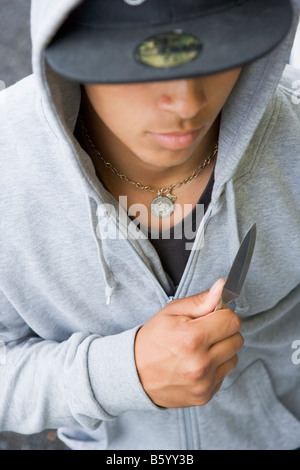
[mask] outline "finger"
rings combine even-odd
[[[198,338],[199,344],[203,345],[204,344],[209,348],[216,344],[237,333],[241,326],[241,321],[238,315],[234,311],[227,309],[216,311],[199,318],[191,320],[188,324],[189,328],[193,328],[193,334],[196,334]]]
[[[213,312],[217,306],[221,298],[223,290],[226,280],[224,279],[220,279],[208,290],[203,292],[189,297],[190,303],[190,308],[189,313],[193,318],[197,318],[207,314]]]
[[[210,387],[210,391],[205,396],[204,394],[201,398],[201,402],[197,403],[200,405],[207,404],[220,389],[222,386],[224,379],[233,371],[236,366],[238,362],[238,356],[236,355],[218,367],[214,374],[214,379],[213,381],[214,385]]]
[[[217,369],[215,373],[215,380],[216,388],[220,383],[222,384],[224,380],[236,367],[238,363],[238,357],[239,356],[235,355],[227,361],[220,365]]]
[[[195,319],[208,314],[214,311],[220,300],[225,282],[225,279],[220,279],[210,288],[212,289],[181,299],[176,299],[168,304],[168,313],[174,315],[184,315]]]
[[[237,354],[238,351],[242,348],[244,344],[244,340],[242,335],[238,332],[233,335],[219,342],[212,345],[209,351],[209,355],[214,364],[218,366],[222,364],[230,359]]]
[[[223,382],[223,380],[221,380],[214,388],[211,394],[212,397],[219,391],[222,386]]]

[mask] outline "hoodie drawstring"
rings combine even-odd
[[[100,213],[96,202],[93,198],[89,197],[90,212],[92,227],[96,238],[97,244],[98,253],[103,274],[105,282],[105,290],[106,304],[108,307],[111,303],[111,299],[116,288],[117,284],[114,278],[112,271],[109,266],[104,255],[103,243],[101,231],[102,231],[104,226],[107,228],[109,227],[110,220],[110,214],[108,209],[105,213]]]

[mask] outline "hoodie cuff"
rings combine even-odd
[[[117,416],[126,411],[139,410],[161,410],[164,409],[154,404],[144,390],[139,378],[136,367],[134,356],[134,348],[135,336],[142,325],[116,335],[101,338],[97,338],[91,343],[88,354],[88,368],[91,386],[95,397],[99,404],[107,413],[113,417]]]

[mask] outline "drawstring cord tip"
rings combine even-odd
[[[115,289],[115,285],[114,287],[106,286],[105,292],[106,296],[106,305],[109,306],[111,302],[111,298]]]

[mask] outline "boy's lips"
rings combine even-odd
[[[177,132],[159,133],[149,132],[148,135],[163,147],[167,149],[176,150],[183,149],[188,147],[197,139],[203,129],[201,128],[196,129],[184,132]]]

